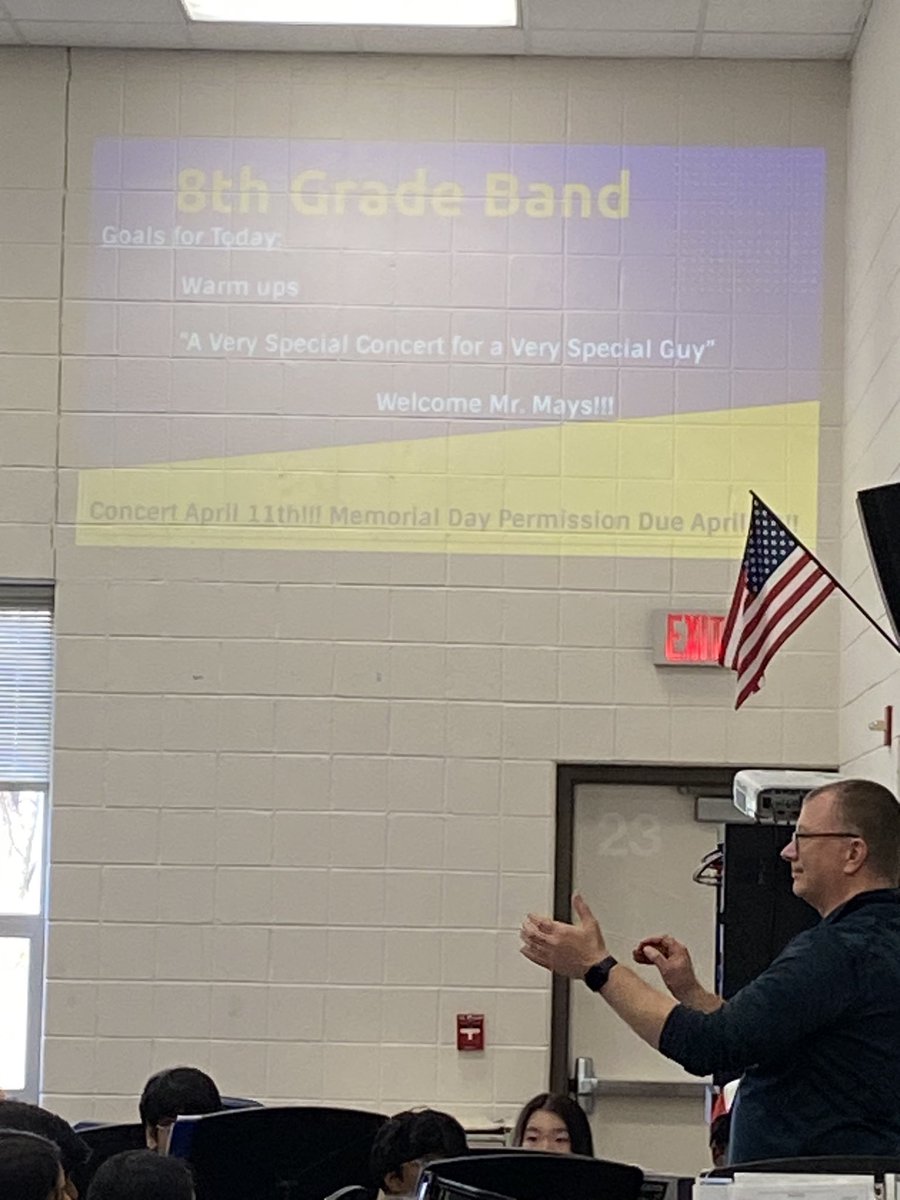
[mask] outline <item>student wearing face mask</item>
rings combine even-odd
[[[561,1094],[541,1093],[530,1100],[522,1109],[517,1119],[512,1140],[513,1147],[567,1154],[571,1153],[593,1157],[594,1152],[591,1132],[586,1116],[579,1106],[567,1096]]]

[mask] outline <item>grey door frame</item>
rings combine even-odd
[[[699,793],[730,794],[734,775],[748,766],[710,765],[629,764],[617,763],[572,764],[558,763],[556,773],[556,824],[553,893],[553,916],[559,920],[570,920],[574,867],[574,812],[576,788],[585,784],[683,787]],[[570,1089],[569,1048],[571,1025],[569,980],[554,975],[552,980],[549,1088],[552,1092],[567,1093]],[[834,766],[817,766],[790,769],[837,770]],[[768,768],[753,764],[761,769],[787,769],[783,763]]]

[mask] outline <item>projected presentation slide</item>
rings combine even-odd
[[[114,437],[109,462],[80,472],[77,537],[83,545],[313,549],[443,553],[735,557],[744,544],[751,486],[807,541],[815,541],[819,433],[825,156],[821,149],[209,139],[107,139],[96,142],[89,253],[91,297],[81,336],[92,363],[115,359],[116,413],[144,414],[140,443]],[[165,395],[141,391],[142,367],[170,359],[173,385]]]

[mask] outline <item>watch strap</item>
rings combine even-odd
[[[584,981],[590,990],[599,993],[608,981],[611,970],[618,962],[612,955],[608,955],[606,958],[590,967],[584,974]]]

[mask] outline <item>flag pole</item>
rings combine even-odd
[[[762,504],[778,524],[797,544],[833,583],[835,587],[857,610],[895,651],[900,653],[900,646],[890,636],[860,604],[824,565],[799,539],[761,498],[751,488],[750,493],[754,500]]]

